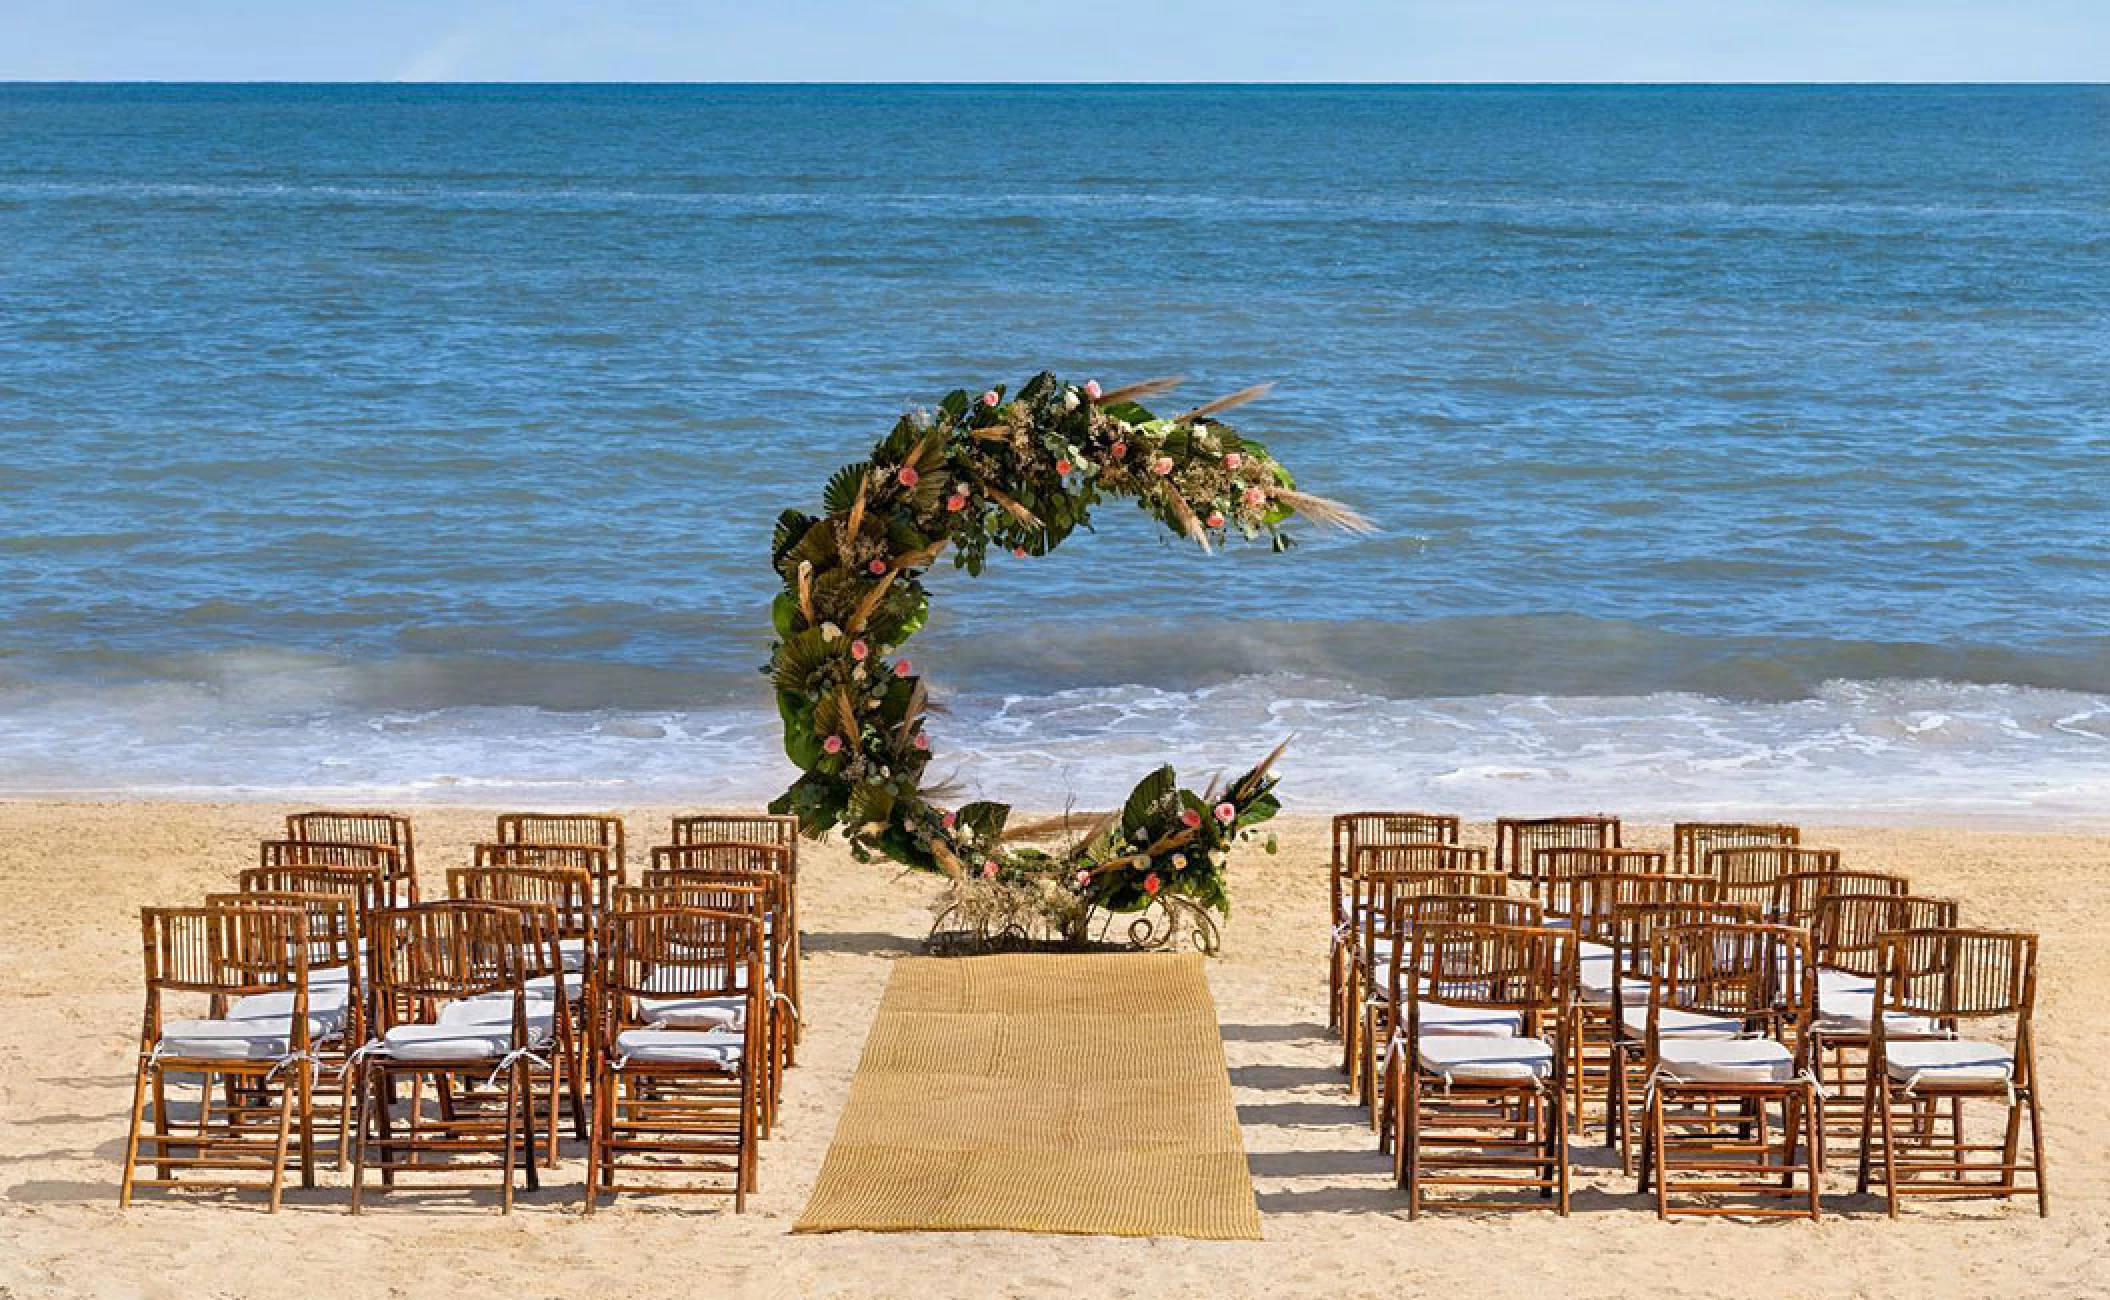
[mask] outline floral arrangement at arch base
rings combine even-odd
[[[949,549],[954,565],[978,575],[994,553],[1020,559],[1049,553],[1081,526],[1106,496],[1130,497],[1169,529],[1208,550],[1235,537],[1287,550],[1291,516],[1363,532],[1369,523],[1345,506],[1297,490],[1290,474],[1260,445],[1214,417],[1267,392],[1255,387],[1166,419],[1139,404],[1179,382],[1161,379],[1103,393],[1096,382],[1074,385],[1042,372],[1008,398],[1003,389],[948,394],[934,413],[903,416],[865,460],[840,468],[825,487],[822,516],[786,510],[776,525],[772,561],[784,584],[772,607],[776,638],[766,672],[774,683],[788,755],[803,773],[770,809],[796,815],[808,837],[841,828],[860,862],[882,857],[953,878],[958,892],[982,890],[984,900],[1038,898],[1049,927],[1074,940],[1091,912],[1139,913],[1156,905],[1228,913],[1224,869],[1230,847],[1276,814],[1274,753],[1244,774],[1198,793],[1181,787],[1169,765],[1146,775],[1122,805],[1055,851],[1023,843],[1049,828],[1010,828],[1008,806],[991,801],[941,808],[949,790],[928,781],[930,700],[902,647],[927,621],[930,604],[923,577]]]

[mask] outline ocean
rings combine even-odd
[[[1182,373],[1193,401],[1268,380],[1276,392],[1233,416],[1318,491],[1361,508],[1382,532],[1203,557],[1118,501],[1055,556],[935,575],[933,623],[907,649],[949,710],[933,727],[938,766],[972,792],[1040,807],[1104,804],[1160,760],[1194,778],[1247,764],[1292,732],[1283,793],[1291,807],[1420,806],[1454,810],[2110,822],[2110,87],[1449,88],[0,86],[0,111],[0,794],[588,804],[757,802],[789,780],[765,680],[770,529],[905,410],[1047,369],[1108,383]]]

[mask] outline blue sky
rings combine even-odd
[[[0,0],[0,79],[823,81],[1910,81],[2110,80],[2110,0],[1303,0],[578,0]]]

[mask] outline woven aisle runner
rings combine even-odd
[[[1013,1230],[1034,1232],[1257,1240],[1260,1227],[1212,1000],[1197,956],[1113,955],[1011,955],[966,959],[906,959],[896,962],[820,1177],[795,1231]]]

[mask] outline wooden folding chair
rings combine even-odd
[[[395,1190],[400,1175],[451,1179],[480,1169],[498,1171],[501,1209],[511,1213],[518,1169],[530,1191],[540,1187],[532,1097],[535,1074],[550,1079],[549,1110],[557,1110],[562,1057],[554,1054],[564,996],[563,968],[550,933],[540,958],[530,953],[536,914],[528,907],[449,900],[381,910],[368,931],[369,959],[378,1014],[375,1037],[354,1056],[360,1115],[355,1127],[351,1211],[361,1213],[369,1169],[380,1172],[382,1189]],[[550,967],[552,999],[530,997],[530,978]],[[481,1190],[485,1183],[424,1182],[423,1190]],[[477,1089],[496,1090],[495,1104],[480,1104],[470,1095]],[[396,1100],[408,1084],[408,1106],[398,1115]],[[435,1106],[423,1104],[428,1086]]]
[[[1791,876],[1819,877],[1840,871],[1840,853],[1836,850],[1776,844],[1749,844],[1708,849],[1700,856],[1698,870],[1720,882],[1724,901],[1756,904],[1771,917],[1782,890],[1782,881]],[[1820,889],[1822,881],[1811,879],[1797,887],[1812,894]]]
[[[378,811],[336,811],[327,810],[290,814],[286,819],[287,839],[319,844],[357,844],[381,846],[394,850],[397,862],[389,877],[401,887],[397,902],[416,902],[418,897],[417,865],[412,824],[408,816]],[[307,859],[306,865],[372,865],[358,862],[332,862],[325,859]],[[278,863],[267,858],[260,865],[297,865],[292,861]]]
[[[590,1214],[601,1197],[626,1192],[730,1194],[739,1213],[756,1184],[755,1162],[764,1012],[761,1004],[763,940],[753,917],[685,908],[613,911],[606,920],[606,948],[592,996],[596,1068],[594,1131],[587,1178],[587,1209]],[[729,996],[745,998],[738,1028],[680,1029],[653,1023],[650,1005],[718,1000]]]
[[[1819,1217],[1823,1152],[1818,1087],[1808,1061],[1805,1032],[1816,993],[1808,932],[1790,926],[1712,923],[1672,929],[1658,936],[1643,1047],[1646,1075],[1646,1127],[1638,1190],[1654,1192],[1659,1216]]]
[[[2048,1185],[2035,1056],[2034,1009],[2037,981],[2037,935],[2024,933],[1944,928],[1911,930],[1885,935],[1886,958],[1876,993],[1857,1188],[1863,1195],[1880,1180],[1893,1219],[1906,1196],[2035,1196],[2040,1217],[2048,1215]],[[2006,1119],[1998,1141],[1971,1141],[1964,1108],[1970,1102],[1998,1102]],[[1946,1135],[1935,1124],[1901,1132],[1898,1111],[1945,1103],[1951,1114]],[[1899,1018],[1933,1023],[1936,1034],[1907,1034]],[[2026,1158],[2019,1145],[2025,1116],[2031,1135]]]
[[[606,850],[610,858],[607,870],[619,884],[624,879],[627,863],[624,824],[619,816],[611,814],[510,813],[500,815],[496,821],[496,840],[503,844],[592,847]]]
[[[322,867],[380,873],[388,892],[383,901],[388,904],[411,901],[418,886],[400,849],[392,845],[291,839],[267,840],[259,841],[259,867],[265,870]]]
[[[651,867],[654,872],[707,873],[760,873],[776,879],[777,895],[765,924],[770,951],[770,974],[774,993],[781,996],[781,1004],[788,1012],[784,1042],[791,1051],[802,1035],[801,973],[802,955],[794,845],[768,844],[755,840],[717,841],[696,840],[671,846],[655,846],[651,851]]]
[[[1812,926],[1818,989],[1817,1011],[1811,1027],[1812,1058],[1825,1092],[1827,1138],[1858,1139],[1876,987],[1887,953],[1885,938],[1896,931],[1954,928],[1958,922],[1958,905],[1950,900],[1908,895],[1832,894],[1818,900]],[[1907,1036],[1934,1032],[1933,1023],[1920,1018],[1893,1016],[1892,1031]]]
[[[1673,825],[1672,869],[1681,872],[1705,871],[1708,855],[1713,852],[1749,846],[1796,846],[1800,841],[1800,828],[1783,823],[1718,822],[1678,822]]]
[[[1367,1097],[1368,1081],[1358,1063],[1366,1052],[1362,1035],[1363,1003],[1381,959],[1375,955],[1374,942],[1384,937],[1387,913],[1394,897],[1414,893],[1466,893],[1499,896],[1507,892],[1507,878],[1486,869],[1486,850],[1432,842],[1358,847],[1348,880],[1351,893],[1346,911],[1352,928],[1346,937],[1341,994],[1345,1002],[1335,1019],[1341,1027],[1342,1070],[1356,1080],[1358,1097]]]
[[[1359,848],[1423,843],[1458,844],[1461,837],[1462,819],[1452,815],[1402,811],[1398,812],[1355,812],[1336,815],[1331,823],[1330,887],[1332,940],[1329,959],[1329,1030],[1341,1030],[1344,1007],[1343,985],[1354,927],[1349,911],[1352,873]]]
[[[265,1190],[272,1213],[280,1207],[289,1154],[298,1151],[302,1186],[314,1184],[312,1037],[338,1027],[311,1012],[305,908],[242,904],[142,910],[146,996],[119,1199],[128,1208],[138,1187]],[[198,1076],[197,1103],[188,1122],[179,1123],[168,1096],[173,1076]],[[201,1018],[169,1019],[168,999],[203,996],[210,1014]],[[225,1086],[226,1102],[216,1106],[215,1086]],[[231,1176],[238,1174],[264,1174],[262,1183]],[[141,1176],[142,1164],[153,1166],[153,1177]]]
[[[1399,1063],[1407,1029],[1398,1009],[1411,981],[1404,978],[1406,949],[1416,927],[1429,924],[1470,924],[1536,927],[1544,921],[1544,907],[1533,901],[1489,893],[1422,893],[1409,891],[1394,895],[1389,903],[1387,933],[1367,996],[1362,1036],[1366,1045],[1364,1075],[1377,1081],[1368,1087],[1372,1117],[1382,1150],[1393,1150],[1393,1116],[1400,1097]],[[1423,1032],[1505,1037],[1520,1031],[1521,1019],[1510,1012],[1489,1012],[1432,1004],[1424,1009]],[[1395,1177],[1402,1176],[1403,1168],[1395,1159]]]
[[[1777,878],[1769,908],[1769,919],[1780,924],[1797,926],[1807,929],[1814,925],[1818,907],[1824,898],[1835,895],[1903,896],[1910,893],[1910,882],[1903,876],[1887,873],[1831,869],[1827,870],[1789,872]]]
[[[1524,882],[1531,896],[1537,896],[1537,883],[1533,874],[1537,864],[1536,853],[1538,849],[1559,847],[1616,848],[1621,846],[1621,826],[1618,818],[1603,815],[1539,818],[1502,818],[1497,821],[1493,868]]]
[[[1435,1205],[1476,1210],[1537,1208],[1548,1202],[1563,1216],[1570,1206],[1564,997],[1573,958],[1573,937],[1563,930],[1492,925],[1421,924],[1401,942],[1408,945],[1399,991],[1407,1029],[1399,1044],[1400,1099],[1393,1123],[1410,1218]],[[1431,1032],[1438,1007],[1451,1016],[1514,1015],[1518,1032],[1500,1037]],[[1430,1197],[1431,1188],[1461,1189],[1455,1197],[1440,1201]]]

